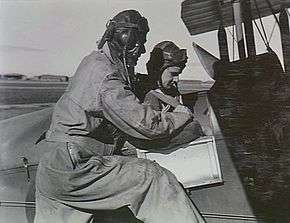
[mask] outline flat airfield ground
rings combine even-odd
[[[67,82],[29,81],[21,81],[23,80],[15,81],[4,80],[0,82],[0,120],[2,120],[23,114],[39,110],[53,105],[61,96],[64,92],[67,86]]]

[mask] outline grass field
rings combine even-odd
[[[13,81],[15,82],[9,81],[5,82],[0,80],[0,105],[19,104],[45,103],[52,103],[56,102],[66,89],[67,83],[59,82],[61,83],[55,82],[37,82]]]
[[[6,119],[10,118],[27,113],[28,113],[40,110],[45,108],[48,106],[36,106],[34,107],[20,107],[0,108],[0,121]]]
[[[66,89],[67,83],[59,82],[43,82],[21,81],[0,81],[0,120],[2,120],[23,114],[35,111],[40,110],[47,107],[47,103],[55,103],[59,99]],[[29,105],[34,104],[31,106]]]

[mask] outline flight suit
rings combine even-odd
[[[64,94],[56,104],[54,110],[50,127],[45,139],[38,144],[36,149],[50,149],[41,159],[37,170],[36,183],[36,212],[35,223],[54,222],[71,222],[76,223],[93,222],[93,216],[96,211],[105,210],[112,210],[126,206],[130,209],[134,216],[145,223],[172,223],[180,222],[184,223],[203,222],[202,218],[172,173],[152,161],[131,157],[114,155],[114,139],[112,130],[107,126],[113,125],[133,138],[150,141],[167,138],[191,122],[192,118],[190,114],[173,112],[165,113],[153,110],[149,105],[140,103],[130,89],[122,62],[110,52],[107,44],[102,49],[94,51],[83,59]]]

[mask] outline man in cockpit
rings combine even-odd
[[[177,84],[179,80],[179,76],[182,72],[186,65],[187,57],[186,49],[181,49],[171,41],[162,41],[155,46],[150,54],[150,58],[146,65],[147,66],[148,76],[145,78],[143,77],[138,86],[142,88],[142,84],[146,86],[143,92],[147,92],[143,97],[144,103],[150,105],[154,110],[164,112],[170,112],[174,111],[176,107],[180,105],[180,96]],[[178,131],[168,139],[161,139],[143,143],[138,139],[130,141],[136,146],[143,149],[147,149],[159,147],[165,149],[169,147],[172,147],[193,141],[199,137],[204,135],[202,128],[198,121],[195,118],[194,120],[179,131]],[[194,104],[193,102],[189,108],[192,112]]]
[[[169,138],[193,121],[193,114],[182,105],[178,105],[172,112],[162,112],[154,110],[150,105],[140,103],[132,91],[133,68],[141,54],[145,52],[146,35],[149,30],[147,20],[134,10],[127,10],[121,12],[108,22],[106,31],[98,44],[98,48],[82,60],[65,93],[55,105],[50,128],[46,135],[46,139],[37,144],[38,150],[42,147],[51,149],[41,159],[38,167],[36,179],[36,212],[35,223],[50,222],[93,222],[94,213],[99,210],[113,210],[123,207],[128,207],[136,218],[146,223],[173,223],[180,222],[184,223],[205,222],[173,174],[152,161],[130,157],[115,155],[116,144],[122,144],[122,141],[115,140],[114,136],[116,132],[121,131],[133,138],[149,141]]]

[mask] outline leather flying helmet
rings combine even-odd
[[[150,55],[150,58],[146,65],[149,77],[153,83],[154,82],[159,81],[162,74],[162,73],[165,69],[172,66],[176,66],[182,68],[180,69],[184,69],[187,61],[187,53],[186,49],[181,49],[172,42],[170,41],[162,41],[156,45]]]
[[[117,51],[123,51],[124,49],[128,51],[133,50],[136,44],[144,44],[146,41],[146,35],[149,30],[147,19],[141,16],[139,12],[135,10],[126,10],[119,13],[112,19],[108,22],[106,26],[107,28],[101,40],[98,45],[99,50],[107,41],[113,44]]]

